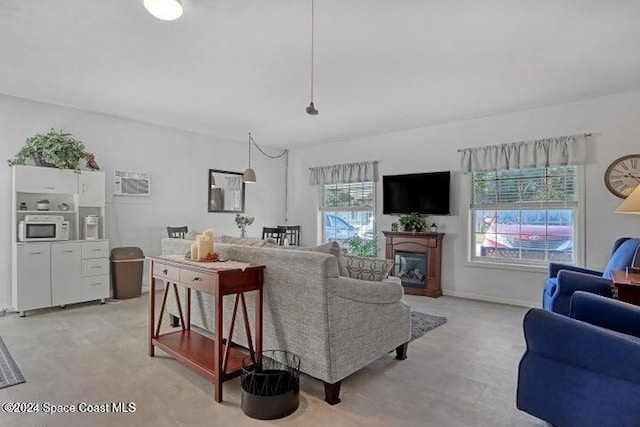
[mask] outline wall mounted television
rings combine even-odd
[[[415,212],[426,215],[450,215],[450,171],[438,172],[383,176],[383,214],[403,214]]]

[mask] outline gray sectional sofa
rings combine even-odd
[[[263,330],[263,348],[285,350],[298,355],[301,361],[301,371],[324,382],[325,400],[331,404],[338,403],[341,380],[348,376],[395,349],[398,360],[406,358],[407,344],[411,335],[410,308],[402,302],[403,288],[395,278],[379,281],[365,281],[339,275],[338,259],[331,254],[278,247],[261,247],[216,243],[214,248],[223,258],[265,265]],[[192,296],[191,324],[209,331],[214,331],[211,295],[197,293]],[[185,254],[190,248],[191,240],[163,238],[161,244],[163,254]],[[236,322],[233,339],[236,343],[247,346],[243,322]],[[229,328],[233,298],[225,298],[224,331]],[[177,317],[176,302],[171,298],[168,302],[169,313]],[[247,303],[253,325],[253,295],[248,294]]]

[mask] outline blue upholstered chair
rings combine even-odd
[[[527,347],[519,366],[517,393],[517,408],[556,426],[569,427],[640,426],[640,308],[620,301],[584,292],[576,292],[572,298],[570,317],[539,309],[531,309],[525,316],[523,323],[524,333]]]
[[[543,291],[543,309],[562,314],[569,315],[570,300],[574,292],[580,290],[608,297],[612,297],[611,271],[618,270],[623,270],[632,263],[636,249],[640,246],[640,239],[624,237],[619,239],[614,243],[608,263],[603,272],[592,270],[570,265],[554,263],[549,263],[549,275]]]

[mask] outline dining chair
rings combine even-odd
[[[291,225],[279,226],[277,227],[285,229],[285,237],[287,240],[289,246],[300,246],[300,233],[301,225]]]
[[[187,226],[177,227],[169,227],[168,225],[167,229],[168,237],[171,238],[175,238],[184,239],[187,232],[188,232],[188,228]]]
[[[275,240],[278,245],[283,245],[285,236],[285,229],[279,226],[277,227],[263,227],[262,238],[264,240],[270,238]]]

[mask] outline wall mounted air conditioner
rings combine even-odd
[[[115,171],[114,184],[114,195],[131,196],[150,196],[150,175],[146,173],[135,172]]]

